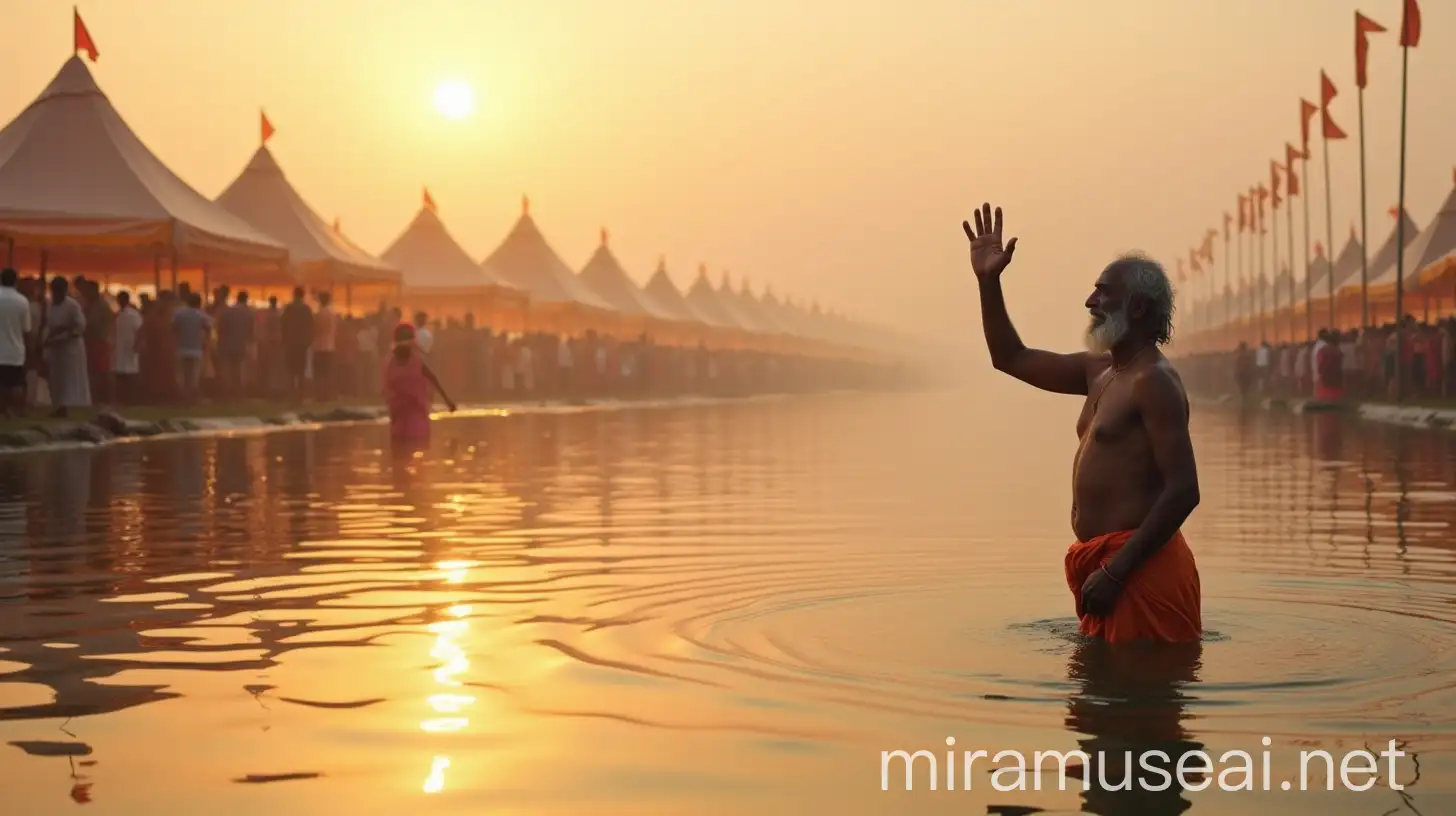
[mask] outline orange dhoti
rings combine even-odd
[[[1126,543],[1136,531],[1128,530],[1103,535],[1071,546],[1065,557],[1066,578],[1076,601],[1081,633],[1113,643],[1132,641],[1195,642],[1202,638],[1200,578],[1192,552],[1179,531],[1125,580],[1110,615],[1102,617],[1085,614],[1081,606],[1081,589],[1088,577],[1107,563]]]

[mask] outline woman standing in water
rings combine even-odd
[[[383,369],[384,398],[389,412],[391,441],[396,444],[423,447],[428,444],[430,433],[431,389],[437,390],[452,413],[456,410],[456,405],[445,392],[434,373],[424,361],[422,353],[415,343],[415,328],[402,322],[394,331],[394,347]]]

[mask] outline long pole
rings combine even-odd
[[[1335,253],[1332,235],[1332,194],[1330,180],[1328,137],[1322,133],[1324,174],[1326,194],[1326,211],[1327,231],[1326,258],[1328,266],[1327,270],[1328,328],[1334,329],[1335,325],[1335,308],[1333,278],[1335,271]]]
[[[1279,276],[1277,272],[1279,255],[1278,248],[1277,208],[1272,197],[1278,190],[1271,190],[1271,206],[1270,219],[1272,223],[1271,232],[1272,248],[1270,268],[1270,286],[1272,302],[1271,307],[1271,321],[1276,342],[1280,341],[1278,320]],[[1288,339],[1292,341],[1292,336]]]
[[[1397,404],[1403,400],[1405,372],[1403,362],[1404,326],[1403,287],[1405,245],[1404,236],[1405,214],[1404,202],[1406,178],[1407,98],[1408,60],[1409,46],[1402,46],[1401,139],[1399,169],[1399,194],[1396,241],[1397,245],[1395,305],[1396,334],[1395,363],[1395,397]]]
[[[1223,256],[1224,290],[1223,294],[1224,308],[1223,323],[1226,328],[1232,326],[1233,315],[1232,304],[1232,275],[1233,265],[1230,253],[1230,237],[1226,229],[1225,234],[1225,250]]]
[[[1257,275],[1255,286],[1258,298],[1257,304],[1259,325],[1259,333],[1261,342],[1267,342],[1265,319],[1265,256],[1265,234],[1262,207],[1260,206],[1257,211],[1259,216],[1256,223],[1258,260]]]
[[[1247,302],[1251,292],[1247,285],[1247,279],[1245,259],[1245,240],[1243,231],[1241,230],[1238,241],[1238,281],[1244,290],[1239,293],[1237,299],[1240,324],[1247,318],[1252,318],[1252,310],[1247,307]],[[1239,329],[1242,335],[1242,324]]]
[[[1304,233],[1304,245],[1303,250],[1304,266],[1306,270],[1305,281],[1307,340],[1313,341],[1312,302],[1312,290],[1309,230],[1309,181],[1308,166],[1309,152],[1306,144],[1303,159],[1303,178],[1305,182],[1305,188],[1303,197]]]
[[[1365,118],[1363,102],[1364,88],[1360,87],[1357,94],[1359,115],[1359,129],[1360,187],[1361,259],[1361,329],[1369,328],[1368,273],[1368,246],[1366,188]]]
[[[1294,263],[1294,223],[1292,203],[1286,198],[1286,206],[1288,237],[1288,291],[1291,308],[1289,319],[1289,339],[1292,344],[1295,340],[1296,332],[1295,294]],[[1290,165],[1286,172],[1291,174],[1295,171],[1291,160]],[[1300,194],[1302,198],[1307,196],[1307,189]],[[1289,186],[1286,181],[1286,192]]]

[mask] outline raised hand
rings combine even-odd
[[[999,275],[1011,262],[1018,240],[1014,237],[1002,247],[1003,216],[1000,207],[994,209],[994,222],[992,207],[988,202],[975,212],[973,228],[970,222],[963,221],[963,228],[970,242],[970,254],[973,271],[980,278],[993,278]]]

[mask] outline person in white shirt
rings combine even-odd
[[[1256,351],[1255,358],[1256,374],[1259,394],[1267,393],[1268,388],[1271,360],[1271,348],[1267,341],[1262,342]]]
[[[23,412],[26,399],[26,369],[27,343],[33,327],[31,305],[27,298],[17,291],[18,275],[13,268],[5,268],[0,274],[0,415],[7,417]]]
[[[114,320],[113,357],[112,369],[115,379],[116,396],[119,403],[125,405],[136,404],[138,395],[137,391],[140,371],[140,334],[143,324],[143,318],[140,312],[132,306],[129,292],[123,291],[117,294],[118,311]]]
[[[433,344],[433,334],[427,327],[427,316],[425,312],[418,312],[415,316],[415,325],[416,329],[415,338],[415,345],[423,353],[428,355],[432,348]]]

